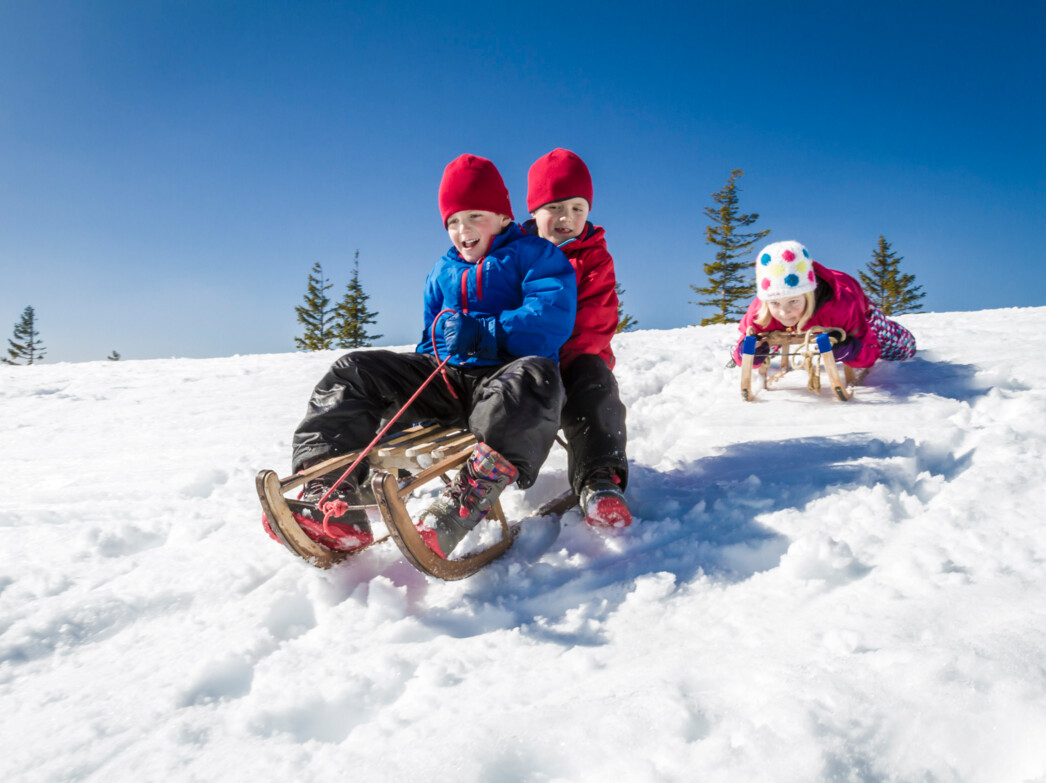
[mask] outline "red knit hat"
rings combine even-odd
[[[533,212],[548,203],[576,197],[586,198],[591,209],[593,197],[593,187],[589,170],[581,158],[572,151],[560,148],[556,148],[537,160],[531,167],[528,174],[527,210]]]
[[[440,212],[445,226],[450,216],[457,212],[465,210],[482,210],[513,217],[509,194],[501,176],[491,160],[464,153],[449,163],[446,167],[440,184],[438,198]]]

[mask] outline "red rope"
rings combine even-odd
[[[434,355],[438,362],[439,357],[435,334],[435,328],[439,318],[445,313],[456,313],[452,308],[445,308],[439,312],[433,320],[431,327],[431,339]],[[450,357],[440,363],[439,368],[442,372],[443,378],[449,392],[454,399],[459,399],[452,386],[446,373],[444,365],[448,362]]]

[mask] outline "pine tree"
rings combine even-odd
[[[14,327],[13,338],[9,339],[8,357],[0,358],[3,363],[11,365],[20,364],[19,359],[24,359],[27,366],[44,359],[44,347],[38,338],[39,334],[35,327],[35,312],[33,307],[29,306],[23,312],[21,319]]]
[[[759,218],[759,214],[739,214],[737,181],[745,172],[736,168],[731,173],[726,185],[712,196],[718,206],[704,208],[704,214],[713,222],[706,229],[706,242],[717,247],[715,262],[704,264],[704,271],[709,281],[707,286],[690,286],[695,293],[707,297],[691,304],[714,307],[718,311],[711,317],[702,319],[701,325],[734,322],[742,316],[751,298],[756,292],[753,270],[748,262],[742,259],[750,253],[752,245],[769,235],[770,229],[743,234],[737,230],[753,225]]]
[[[373,340],[379,339],[382,335],[369,335],[366,331],[366,326],[375,324],[377,313],[368,310],[366,306],[369,296],[365,294],[359,281],[359,251],[356,250],[354,258],[354,270],[343,299],[335,309],[336,323],[335,329],[338,348],[358,348],[371,346]]]
[[[914,284],[915,276],[911,274],[901,274],[899,270],[899,262],[904,259],[892,251],[890,243],[880,234],[877,247],[873,254],[872,259],[866,266],[867,272],[859,271],[862,286],[871,301],[879,307],[885,315],[897,315],[922,310],[920,301],[925,295],[922,291],[922,287]]]
[[[634,329],[638,326],[638,321],[630,315],[624,313],[623,308],[623,295],[625,291],[619,282],[616,282],[615,288],[618,298],[618,324],[616,329],[616,333],[620,333],[630,331]]]
[[[296,337],[294,343],[299,350],[309,351],[326,350],[334,347],[335,329],[333,318],[334,311],[330,306],[330,300],[326,293],[333,285],[324,277],[321,263],[316,261],[309,276],[307,292],[304,298],[305,305],[295,307],[298,322],[304,325],[304,333],[302,337]]]

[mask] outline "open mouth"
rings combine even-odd
[[[472,239],[464,240],[462,244],[463,249],[470,249],[474,247],[479,244],[480,240],[478,238]]]

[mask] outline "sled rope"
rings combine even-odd
[[[443,360],[418,388],[415,392],[391,419],[377,434],[371,442],[361,451],[356,459],[332,485],[316,504],[324,512],[323,529],[324,534],[333,537],[328,527],[329,521],[333,516],[339,516],[348,510],[348,504],[339,500],[327,502],[330,495],[356,468],[398,419],[417,398],[432,380],[442,371],[449,360],[450,356]],[[435,352],[435,342],[433,338],[433,347]],[[448,380],[444,373],[444,381]]]
[[[450,308],[445,308],[439,312],[433,320],[431,327],[431,341],[435,358],[439,361],[438,349],[436,344],[435,331],[436,324],[441,316],[445,313],[452,313],[456,312]],[[440,363],[439,368],[442,372],[443,379],[446,386],[451,395],[454,399],[458,399],[458,396],[454,390],[450,382],[444,366],[450,358],[449,355],[447,359]],[[427,386],[428,380],[421,387]]]

